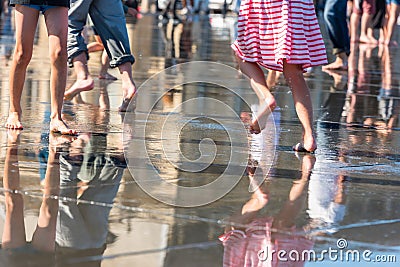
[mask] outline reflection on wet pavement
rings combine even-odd
[[[133,74],[137,84],[142,85],[135,103],[136,111],[120,114],[117,108],[122,95],[120,81],[95,81],[95,90],[83,93],[73,102],[66,102],[64,108],[65,120],[81,132],[78,137],[65,137],[49,134],[49,68],[47,52],[47,34],[42,22],[38,29],[32,62],[29,66],[22,99],[24,131],[0,130],[2,186],[0,190],[0,227],[1,233],[0,266],[26,266],[29,261],[34,266],[277,266],[278,262],[285,266],[320,266],[324,264],[332,266],[397,266],[400,261],[400,158],[399,105],[400,97],[399,48],[355,46],[349,64],[349,72],[322,72],[320,68],[311,69],[306,76],[311,90],[316,121],[318,149],[315,155],[294,154],[290,147],[297,143],[301,132],[288,87],[280,76],[270,72],[269,81],[279,106],[260,135],[249,134],[246,128],[259,107],[259,103],[247,80],[238,72],[229,45],[234,37],[235,16],[229,15],[224,19],[218,14],[196,16],[189,22],[159,21],[156,15],[148,14],[135,23],[127,20],[132,49],[137,59]],[[1,22],[0,124],[4,124],[8,110],[8,62],[13,46],[13,24],[10,14],[3,14]],[[201,60],[221,63],[234,68],[201,69],[176,64]],[[192,194],[185,192],[217,181],[223,173],[229,182]],[[89,63],[93,75],[99,71],[99,54],[92,54]],[[163,203],[171,200],[185,200],[187,205],[175,206]],[[214,200],[199,206],[194,205],[209,197]],[[202,77],[219,82],[207,82],[193,78]],[[172,66],[164,75],[152,76]],[[227,191],[219,197],[221,189]]]

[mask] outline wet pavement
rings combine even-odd
[[[400,133],[399,123],[400,47],[371,47],[364,45],[354,47],[348,72],[325,73],[319,68],[310,69],[306,75],[313,99],[318,148],[314,156],[291,152],[291,146],[300,141],[301,127],[296,116],[289,88],[281,76],[268,76],[279,106],[266,121],[266,127],[260,135],[250,135],[245,128],[259,103],[247,80],[238,72],[229,46],[234,36],[235,17],[229,14],[224,20],[221,15],[195,16],[191,23],[160,23],[156,15],[148,14],[134,24],[129,18],[127,23],[132,49],[136,57],[133,75],[140,88],[134,111],[121,114],[117,111],[122,97],[120,80],[114,81],[95,80],[95,90],[83,93],[79,103],[65,103],[64,116],[69,125],[78,129],[81,133],[76,139],[49,134],[49,64],[47,58],[47,35],[42,21],[37,33],[32,61],[29,66],[22,101],[24,130],[19,132],[2,129],[0,133],[2,186],[0,190],[0,229],[2,233],[1,266],[55,266],[277,266],[278,262],[284,266],[340,266],[398,266],[400,261]],[[8,61],[13,48],[13,24],[10,17],[3,14],[1,22],[0,124],[4,125],[8,110]],[[89,67],[94,77],[98,74],[100,54],[92,54]],[[118,76],[117,70],[109,70],[112,75]],[[267,180],[259,187],[261,177]],[[71,75],[68,83],[75,81]]]

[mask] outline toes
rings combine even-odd
[[[292,150],[298,152],[309,153],[314,154],[315,150],[311,151],[308,150],[304,148],[304,147],[301,143],[297,143],[296,145],[292,147]]]

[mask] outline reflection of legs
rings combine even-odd
[[[67,76],[67,53],[66,49],[67,37],[68,9],[64,7],[57,7],[49,9],[45,13],[45,17],[47,29],[49,37],[49,48],[51,67],[51,76],[50,80],[51,96],[51,114],[50,131],[55,132],[59,132],[62,134],[76,134],[76,131],[69,129],[62,119],[62,108]]]
[[[132,67],[130,62],[126,62],[118,66],[119,71],[120,71],[122,83],[123,99],[121,106],[119,107],[119,111],[127,111],[128,109],[129,103],[133,98],[136,93],[136,87],[133,81],[132,72]]]
[[[56,150],[60,147],[60,142],[67,142],[72,140],[58,138],[51,133],[49,137],[49,153],[43,192],[44,196],[40,208],[37,226],[32,238],[32,244],[34,248],[43,251],[54,251],[55,245],[56,225],[59,205],[58,203],[58,199],[53,199],[48,196],[55,195],[59,196],[60,175],[59,154]]]
[[[256,117],[252,122],[250,126],[250,131],[253,133],[259,133],[266,124],[262,125],[261,120],[264,121],[273,110],[275,109],[276,105],[275,99],[271,93],[267,85],[264,73],[260,66],[257,63],[244,61],[237,56],[237,60],[240,70],[246,75],[250,78],[251,86],[254,91],[259,99],[260,105],[260,109]]]
[[[315,157],[311,155],[305,155],[302,159],[302,165],[301,178],[293,183],[293,185],[289,193],[289,197],[287,201],[276,217],[273,223],[273,228],[289,228],[294,225],[294,221],[297,216],[302,209],[306,199],[306,192],[310,175],[315,163]]]
[[[26,241],[23,209],[23,198],[21,194],[5,191],[5,201],[6,215],[4,223],[4,228],[2,238],[2,248],[17,248],[25,245]],[[5,190],[14,190],[20,188],[20,177],[18,163],[18,154],[19,138],[20,130],[8,130],[8,138],[4,169],[3,186]]]
[[[307,84],[303,76],[302,70],[299,65],[288,64],[284,61],[284,74],[287,81],[292,92],[294,102],[297,114],[302,125],[303,131],[303,138],[301,146],[303,146],[306,151],[312,152],[317,149],[317,145],[314,137],[313,124],[312,126],[313,118],[313,114],[311,98],[309,89]]]
[[[110,206],[91,205],[88,203],[84,203],[84,201],[91,201],[112,204],[118,191],[124,170],[124,167],[116,166],[111,159],[95,151],[89,151],[89,153],[85,153],[82,168],[77,178],[90,179],[87,183],[88,187],[80,192],[79,200],[83,201],[79,205],[79,209],[85,222],[85,224],[89,226],[88,233],[93,244],[97,244],[96,247],[101,247],[105,243],[108,231],[108,217],[111,209]],[[106,137],[102,136],[92,137],[93,142],[107,143]]]
[[[259,211],[267,205],[268,201],[268,196],[269,192],[268,187],[269,183],[265,180],[264,183],[257,187],[257,188],[252,194],[250,198],[243,206],[240,212],[234,214],[228,219],[232,223],[245,225],[253,221]],[[232,225],[227,225],[224,232],[237,229]],[[251,173],[249,176],[250,180],[251,184],[253,178]]]
[[[21,5],[17,5],[15,9],[15,20],[16,34],[15,32],[16,42],[13,59],[10,70],[10,100],[9,115],[5,125],[5,127],[12,129],[22,129],[21,118],[22,109],[20,104],[22,92],[25,80],[26,70],[32,56],[34,36],[35,34],[39,13],[37,10]]]
[[[89,11],[92,1],[76,0],[70,0],[71,6],[68,15],[68,41],[67,45],[68,51],[68,57],[73,66],[76,76],[76,81],[70,88],[65,91],[64,98],[67,100],[71,100],[74,96],[83,91],[93,90],[94,84],[92,77],[90,76],[87,64],[87,47],[82,32],[87,21]]]

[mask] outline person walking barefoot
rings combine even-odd
[[[326,52],[312,0],[302,0],[293,2],[286,0],[260,0],[256,2],[249,0],[242,0],[238,20],[238,35],[232,46],[237,58],[239,67],[243,74],[247,75],[250,79],[251,86],[256,93],[262,106],[250,125],[250,131],[257,134],[266,126],[262,124],[265,119],[276,107],[276,102],[267,85],[265,76],[262,67],[277,71],[282,72],[292,92],[296,111],[302,125],[303,133],[301,142],[294,146],[292,150],[303,152],[314,152],[317,148],[313,127],[313,115],[311,98],[308,86],[302,73],[309,67],[327,64]]]
[[[68,36],[68,59],[71,67],[73,67],[76,74],[77,79],[73,85],[65,91],[64,100],[70,100],[81,92],[92,90],[94,86],[94,82],[91,76],[87,65],[88,57],[88,49],[84,39],[81,33],[85,25],[89,15],[100,37],[110,59],[110,67],[118,67],[121,76],[123,100],[118,110],[122,112],[127,111],[130,102],[136,93],[136,87],[132,75],[132,65],[135,60],[131,53],[124,12],[121,0],[70,0],[71,6],[69,13]]]
[[[62,119],[62,115],[63,97],[66,84],[67,74],[67,36],[68,14],[69,0],[60,1],[42,0],[35,1],[35,5],[25,0],[10,0],[10,5],[15,7],[15,15],[16,41],[14,53],[10,71],[10,101],[9,114],[6,122],[5,127],[9,129],[23,129],[21,118],[22,113],[21,100],[25,79],[27,67],[32,57],[34,40],[37,25],[40,12],[44,15],[49,38],[49,51],[51,67],[50,83],[51,97],[51,110],[50,131],[65,134],[77,134],[76,130],[70,129]]]

